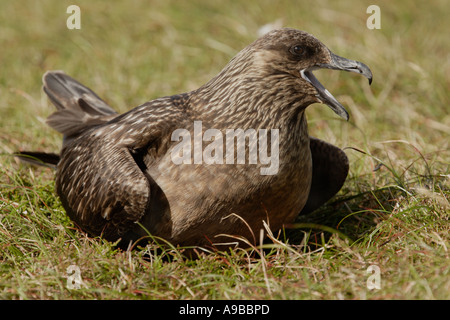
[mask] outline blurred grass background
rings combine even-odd
[[[271,298],[288,299],[309,298],[348,299],[383,298],[448,299],[450,290],[448,255],[449,239],[449,134],[450,43],[448,39],[450,7],[446,1],[376,1],[381,10],[381,30],[369,30],[366,26],[368,1],[199,1],[93,1],[19,0],[0,2],[0,153],[0,298],[13,299],[56,298],[203,298],[210,299]],[[38,150],[52,152],[59,150],[62,137],[43,123],[53,109],[41,90],[41,77],[46,70],[61,69],[94,90],[117,110],[123,112],[153,98],[184,92],[197,88],[216,74],[240,50],[257,38],[262,26],[302,28],[316,36],[338,55],[364,62],[371,67],[374,77],[373,86],[354,74],[325,70],[317,72],[318,78],[346,107],[350,114],[350,122],[341,121],[324,105],[312,105],[307,112],[311,134],[346,149],[350,162],[350,175],[340,195],[330,204],[314,215],[299,220],[299,228],[293,233],[304,235],[302,242],[279,247],[261,256],[241,252],[209,255],[200,262],[187,262],[179,258],[177,251],[164,251],[165,260],[150,247],[138,252],[118,252],[109,244],[97,239],[89,239],[73,229],[54,193],[52,170],[24,166],[8,155],[17,150]],[[66,268],[71,264],[80,265],[87,289],[66,290]],[[381,267],[382,286],[381,290],[368,290],[365,283],[368,276],[365,271],[371,263]],[[68,30],[66,9],[71,3],[81,7],[81,30]],[[321,225],[338,230],[351,238],[353,242],[344,241]]]

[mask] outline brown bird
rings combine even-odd
[[[326,202],[342,187],[348,172],[348,159],[341,149],[308,135],[305,109],[312,103],[324,103],[340,116],[348,121],[348,114],[344,108],[315,77],[311,71],[322,68],[341,70],[359,73],[372,80],[372,73],[365,64],[337,56],[313,36],[303,31],[286,28],[272,31],[258,39],[236,55],[217,76],[199,88],[187,93],[155,99],[119,115],[91,90],[60,71],[47,72],[43,78],[44,90],[58,110],[48,118],[48,124],[65,136],[56,170],[56,188],[63,205],[71,219],[82,229],[94,236],[100,235],[111,241],[121,239],[127,243],[149,234],[163,238],[174,244],[208,246],[229,242],[237,236],[252,240],[263,227],[263,220],[275,231],[292,222],[299,215],[311,212]],[[250,153],[258,149],[260,157],[263,146],[267,146],[267,157],[251,162]],[[239,160],[239,142],[233,142],[243,138],[244,143],[245,158]],[[183,154],[183,162],[176,162],[177,156]],[[226,150],[225,136],[232,149]],[[273,159],[271,172],[267,159]],[[184,133],[181,139],[175,132]],[[235,136],[227,137],[234,130]]]

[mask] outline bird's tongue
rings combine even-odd
[[[344,107],[337,100],[318,80],[311,71],[319,68],[310,68],[312,69],[302,70],[301,73],[302,78],[304,79],[314,86],[318,92],[318,97],[322,102],[326,104],[337,114],[346,120],[350,119],[348,113]]]

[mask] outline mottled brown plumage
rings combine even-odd
[[[232,240],[227,235],[242,236],[252,240],[254,234],[258,234],[265,220],[273,231],[292,221],[299,215],[313,211],[333,196],[344,183],[348,170],[347,158],[341,149],[309,136],[304,111],[311,103],[325,103],[338,114],[347,119],[347,112],[313,75],[312,70],[320,68],[338,69],[360,73],[372,80],[372,75],[368,67],[361,63],[336,56],[318,40],[305,32],[292,29],[281,29],[270,32],[238,53],[218,75],[198,89],[187,93],[152,100],[123,114],[119,115],[94,93],[62,72],[49,72],[44,75],[44,89],[58,110],[48,118],[48,124],[65,136],[56,173],[56,188],[65,209],[76,224],[92,235],[101,235],[109,240],[133,240],[150,233],[176,244],[207,246]],[[279,129],[279,169],[274,175],[261,175],[262,164],[174,164],[170,156],[176,143],[170,139],[175,129],[184,128],[192,131],[194,121],[202,121],[203,130],[212,128],[224,131],[230,129]]]

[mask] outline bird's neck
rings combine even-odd
[[[196,120],[201,120],[203,124],[203,129],[217,129],[225,133],[228,129],[237,130],[241,129],[246,132],[251,128],[260,134],[261,130],[269,134],[278,133],[279,174],[294,171],[300,158],[309,156],[309,139],[305,110],[305,108],[311,103],[296,91],[296,85],[291,79],[281,79],[274,81],[239,77],[233,78],[223,77],[199,89],[191,104],[191,108],[195,106],[194,113]]]
[[[196,117],[219,129],[231,128],[252,129],[278,129],[301,133],[306,132],[306,120],[304,114],[305,108],[312,103],[316,102],[311,96],[302,93],[302,84],[291,75],[283,74],[264,73],[250,64],[235,68],[227,66],[221,73],[199,89],[191,93],[191,106]]]
[[[203,86],[192,92],[192,107],[194,112],[217,123],[232,125],[241,125],[245,127],[258,127],[263,126],[275,128],[289,123],[311,103],[317,102],[316,98],[310,94],[306,94],[307,89],[301,79],[289,74],[272,69],[266,59],[271,59],[270,54],[247,48],[237,54],[223,69],[219,74]]]

